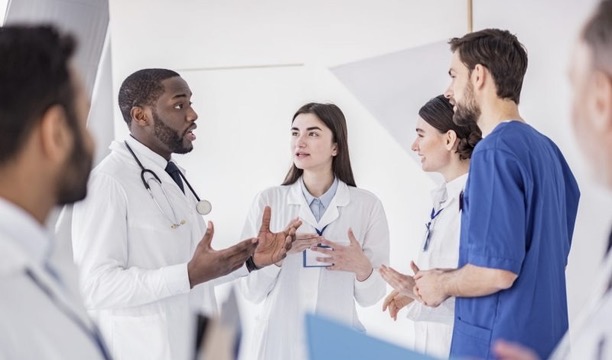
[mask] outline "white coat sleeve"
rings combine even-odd
[[[454,321],[455,297],[450,297],[437,307],[429,307],[417,301],[414,301],[406,307],[406,317],[414,321],[423,321],[434,322],[452,325]]]
[[[190,287],[187,270],[187,263],[178,264],[155,269],[147,269],[135,267],[128,267],[127,196],[122,186],[110,176],[98,173],[93,175],[90,181],[88,195],[85,200],[74,207],[72,227],[72,235],[74,259],[80,270],[80,286],[86,308],[93,310],[109,308],[119,308],[142,305],[175,295],[190,292]]]
[[[240,288],[245,298],[255,303],[259,303],[265,299],[275,285],[282,268],[275,265],[271,265],[252,272],[247,276],[241,279],[240,284]],[[255,199],[248,214],[243,230],[242,238],[257,237],[261,223],[261,218],[264,208],[268,203],[260,192]],[[273,212],[280,210],[272,209]]]
[[[374,269],[371,275],[365,280],[361,282],[355,279],[354,289],[356,302],[363,306],[371,306],[385,296],[386,290],[386,283],[377,270],[381,264],[388,264],[390,255],[389,234],[389,229],[385,213],[381,202],[377,198],[369,217],[367,229],[362,244],[363,251],[370,261]]]

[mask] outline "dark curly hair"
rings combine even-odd
[[[70,34],[61,32],[53,25],[36,25],[17,24],[0,27],[0,163],[4,163],[16,155],[24,144],[27,137],[45,112],[53,105],[61,105],[67,113],[68,124],[72,130],[78,129],[78,119],[74,113],[74,91],[70,71],[70,61],[76,49],[76,39]]]
[[[458,141],[457,152],[462,160],[471,158],[471,155],[477,143],[482,139],[482,135],[481,131],[474,121],[463,126],[456,124],[453,120],[453,106],[444,95],[438,95],[427,102],[419,111],[419,116],[429,124],[442,133],[452,130],[457,134]]]
[[[128,127],[131,125],[131,109],[135,106],[140,106],[151,105],[164,93],[164,87],[162,83],[166,79],[180,76],[177,72],[166,69],[151,68],[153,69],[143,69],[135,72],[127,77],[123,82],[120,88],[118,96],[118,101],[121,112],[125,122],[127,123]]]

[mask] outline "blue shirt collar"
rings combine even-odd
[[[336,193],[338,186],[338,179],[335,177],[333,182],[329,189],[322,195],[318,198],[325,210],[328,207]],[[310,194],[305,185],[303,181],[303,176],[300,180],[301,189],[304,196],[308,205],[311,205],[315,198],[312,194]]]

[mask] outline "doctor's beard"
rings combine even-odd
[[[154,122],[154,133],[155,137],[168,147],[172,153],[183,154],[187,153],[193,150],[193,144],[189,141],[187,145],[184,144],[183,139],[186,134],[191,128],[186,129],[182,135],[181,135],[174,129],[165,124],[165,123],[158,115],[154,110],[152,114]]]
[[[473,123],[478,125],[478,120],[481,114],[481,110],[475,100],[474,95],[473,86],[468,82],[466,89],[465,100],[465,104],[460,103],[456,103],[456,109],[453,116],[453,120],[457,125],[462,126],[467,126]]]

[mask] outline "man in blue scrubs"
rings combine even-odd
[[[582,29],[572,52],[572,60],[569,74],[573,90],[572,113],[572,123],[575,137],[590,168],[592,178],[612,191],[612,61],[612,0],[603,0],[599,4]],[[574,321],[569,332],[557,347],[553,357],[557,359],[609,359],[612,355],[612,255],[608,251],[595,279],[589,279],[591,290],[588,303],[582,305],[579,317],[584,321]],[[539,357],[533,352],[517,344],[498,341],[495,347],[496,357],[507,360],[535,360]],[[593,239],[584,239],[588,244],[593,245]]]
[[[521,118],[518,109],[523,78],[527,68],[527,53],[515,36],[507,31],[486,29],[449,41],[453,55],[450,69],[451,83],[445,94],[455,105],[455,121],[461,123],[471,119],[476,120],[482,131],[483,139],[477,146],[473,154],[464,196],[459,262],[458,269],[449,270],[435,269],[416,273],[415,292],[426,305],[436,306],[450,296],[457,297],[453,336],[450,358],[464,357],[493,358],[490,345],[500,338],[528,345],[542,358],[547,358],[568,327],[565,272],[579,199],[578,186],[561,152],[553,142],[530,126]]]

